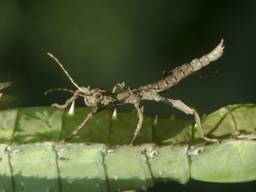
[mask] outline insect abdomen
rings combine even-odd
[[[222,56],[224,47],[223,43],[223,39],[221,41],[217,46],[217,47],[207,54],[198,59],[194,59],[189,63],[184,64],[168,72],[166,76],[161,80],[156,82],[139,88],[141,90],[149,89],[153,89],[157,91],[157,92],[161,92],[168,89],[173,86],[186,77],[195,72],[199,70],[203,67],[209,64],[209,63],[218,59]]]

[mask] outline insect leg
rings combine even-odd
[[[94,108],[93,109],[90,113],[89,112],[81,124],[74,130],[70,136],[64,139],[64,141],[68,141],[70,140],[79,133],[82,128],[88,123],[97,112],[97,108],[96,107]]]
[[[169,99],[167,98],[162,97],[162,101],[167,104],[168,104],[177,109],[183,112],[188,115],[194,115],[195,123],[196,123],[196,127],[199,132],[201,138],[208,142],[220,142],[217,139],[211,138],[206,137],[203,130],[200,119],[198,112],[194,109],[188,106],[180,100]]]
[[[46,95],[53,92],[58,91],[62,91],[72,93],[76,92],[74,91],[69,89],[63,88],[53,88],[55,89],[50,89],[44,92],[44,95]]]
[[[77,97],[72,96],[70,99],[66,100],[67,101],[63,104],[61,104],[55,103],[50,106],[60,109],[64,109],[68,107],[68,105],[70,105]]]
[[[137,103],[135,103],[134,106],[137,112],[138,122],[137,121],[137,126],[132,139],[129,145],[129,146],[133,146],[133,144],[139,133],[142,127],[143,122],[144,118],[144,108],[139,106],[139,104]]]
[[[66,100],[64,104],[58,104],[56,103],[52,104],[52,107],[55,107],[61,109],[65,109],[66,108],[74,101],[79,97],[79,94],[77,90],[76,92],[74,92],[73,96],[67,100]]]

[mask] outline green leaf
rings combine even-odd
[[[188,150],[188,146],[168,146],[156,147],[153,145],[144,145],[132,147],[124,146],[117,146],[111,149],[107,149],[104,145],[68,144],[44,143],[9,146],[5,145],[0,145],[0,153],[1,157],[0,172],[1,190],[16,191],[44,191],[48,190],[59,191],[82,191],[85,189],[91,189],[88,191],[112,191],[136,189],[146,189],[152,186],[155,182],[160,181],[174,180],[185,184],[190,178],[203,181],[214,182],[239,182],[252,181],[256,179],[256,169],[255,162],[256,158],[255,141],[243,140],[226,140],[221,144],[205,145],[199,155],[192,150]]]
[[[9,104],[15,100],[16,100],[16,97],[15,97],[8,95],[4,95],[1,91],[13,85],[13,83],[11,82],[4,82],[0,83],[0,109],[6,108],[8,105]]]
[[[2,90],[7,88],[13,85],[13,83],[11,82],[1,82],[0,85],[0,91],[2,91]]]
[[[3,95],[3,93],[1,97],[0,95],[0,104],[1,108],[5,107],[5,109],[7,105],[8,107],[8,103],[9,104],[16,100],[17,98],[13,96],[7,95]]]
[[[205,131],[209,136],[218,138],[222,143],[206,144],[199,136],[193,126],[193,122],[189,121],[169,118],[160,119],[154,124],[152,118],[147,116],[136,146],[132,147],[127,146],[131,139],[137,123],[136,113],[119,113],[116,121],[112,119],[110,111],[104,111],[97,114],[88,125],[83,128],[77,137],[70,143],[60,144],[58,140],[65,138],[79,125],[88,112],[87,108],[78,108],[74,116],[70,116],[64,111],[52,108],[42,107],[25,108],[4,110],[0,111],[0,169],[0,190],[11,191],[83,191],[87,189],[91,191],[104,191],[133,190],[145,189],[152,186],[156,182],[160,181],[173,180],[183,184],[192,179],[210,182],[243,182],[256,180],[256,141],[251,139],[255,138],[256,126],[256,104],[240,104],[223,107],[203,118],[202,123]],[[190,134],[193,129],[193,142]]]
[[[256,141],[246,140],[229,140],[223,141],[221,145],[216,144],[205,147],[203,152],[197,155],[191,157],[191,178],[202,181],[217,182],[223,183],[228,182],[241,182],[252,181],[256,180]]]

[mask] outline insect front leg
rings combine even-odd
[[[220,142],[217,139],[211,138],[206,137],[204,133],[200,119],[198,112],[194,109],[188,106],[180,100],[169,99],[167,98],[161,97],[161,101],[172,106],[173,107],[183,112],[188,115],[194,115],[195,123],[196,123],[196,127],[199,132],[201,138],[208,142]]]
[[[90,111],[84,119],[82,123],[74,130],[70,136],[64,139],[64,141],[68,141],[70,140],[79,133],[82,128],[90,121],[97,112],[97,110],[98,112],[97,107],[94,107],[91,112]]]
[[[129,145],[129,146],[133,146],[133,144],[137,137],[142,127],[144,118],[144,108],[139,106],[139,103],[135,103],[134,106],[137,112],[138,121],[137,124],[136,129],[134,133],[133,137]]]
[[[68,107],[71,103],[77,99],[79,95],[78,91],[74,92],[73,96],[67,100],[66,100],[64,104],[60,104],[56,103],[52,104],[52,107],[55,107],[60,109],[64,109]]]

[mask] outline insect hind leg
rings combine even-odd
[[[220,142],[217,139],[213,138],[206,137],[203,129],[202,126],[200,118],[198,112],[194,109],[188,106],[183,102],[181,100],[177,100],[161,97],[161,101],[169,105],[170,105],[175,108],[188,115],[193,115],[195,120],[196,126],[197,129],[199,133],[201,138],[206,141],[209,142]]]

